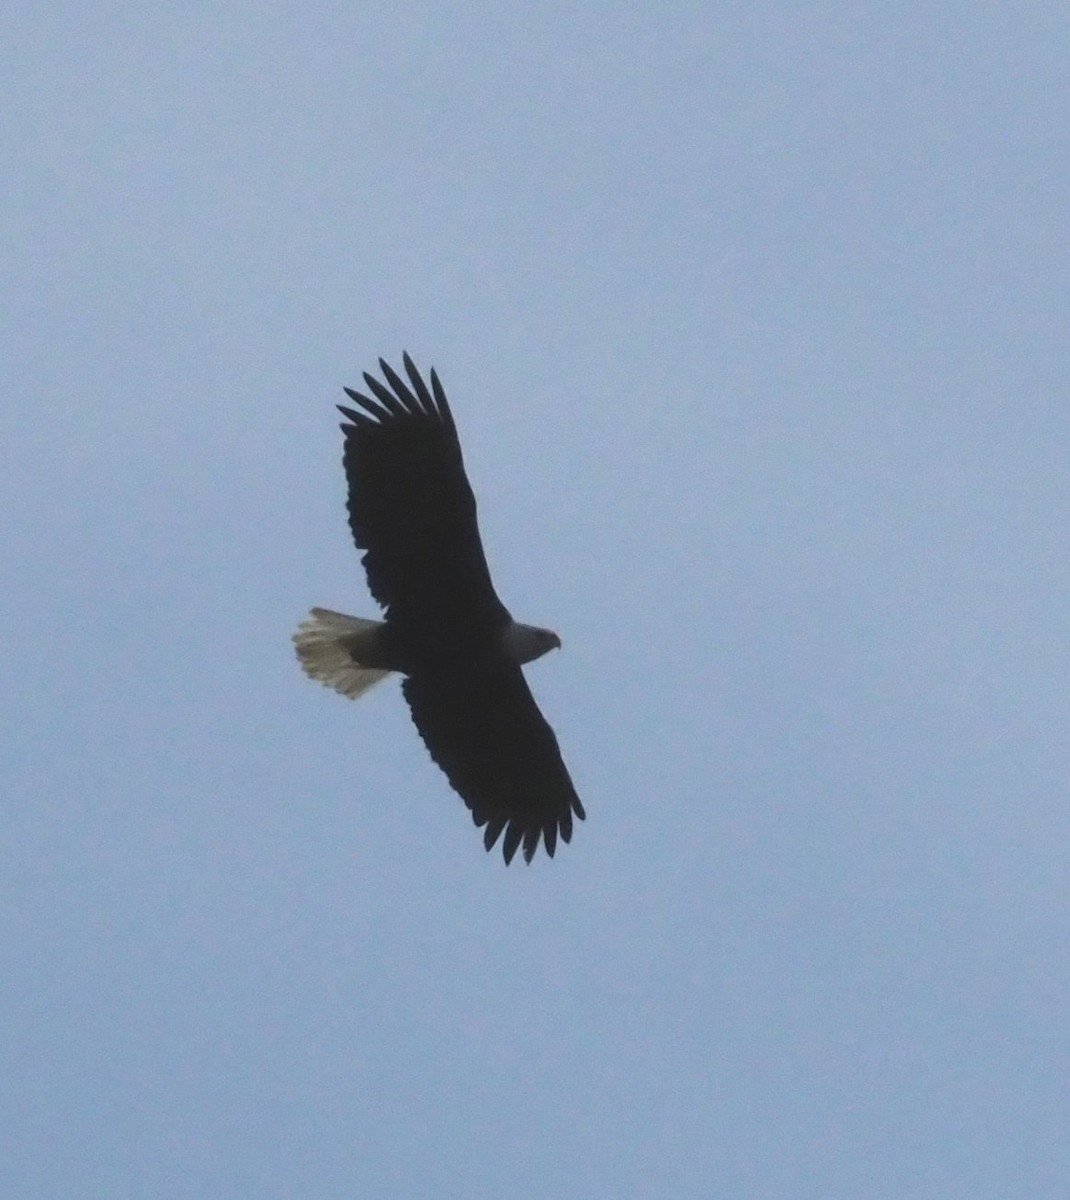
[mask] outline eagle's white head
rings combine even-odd
[[[549,651],[561,647],[561,641],[556,633],[548,629],[516,622],[512,622],[503,632],[503,644],[507,654],[519,664],[525,664],[541,657]]]

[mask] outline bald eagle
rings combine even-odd
[[[349,523],[374,598],[385,610],[385,620],[370,620],[315,607],[293,636],[297,655],[307,675],[354,699],[392,672],[403,674],[402,691],[429,753],[466,804],[489,852],[503,834],[502,851],[508,865],[519,846],[529,863],[541,841],[551,857],[559,840],[570,841],[574,816],[583,820],[586,814],[563,762],[555,735],[536,704],[520,667],[562,644],[553,631],[514,621],[494,589],[480,537],[474,496],[467,478],[453,416],[435,370],[430,371],[430,389],[407,353],[402,356],[408,384],[381,358],[378,363],[388,386],[367,372],[363,377],[370,395],[343,389],[361,411],[342,406]]]

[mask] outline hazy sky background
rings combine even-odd
[[[1069,10],[1060,3],[847,3],[79,4],[6,4],[3,78],[2,589],[0,593],[0,1194],[38,1198],[674,1198],[1065,1200],[1070,1176],[1070,559]],[[590,815],[556,859],[503,867],[424,752],[394,683],[353,704],[303,678],[289,636],[312,603],[374,614],[346,525],[335,401],[380,357],[405,350],[442,373],[458,419],[498,588],[518,617],[557,628],[565,648],[528,670]]]

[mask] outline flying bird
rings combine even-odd
[[[379,364],[385,383],[366,372],[363,377],[370,395],[343,389],[360,411],[341,405],[350,530],[362,557],[371,594],[385,611],[385,620],[372,620],[315,607],[293,636],[298,658],[307,675],[354,699],[391,673],[399,673],[413,721],[430,754],[469,809],[489,852],[501,836],[504,860],[509,863],[519,847],[529,863],[541,841],[551,857],[559,840],[570,842],[574,818],[586,817],[552,730],[534,700],[521,668],[562,644],[551,630],[514,621],[494,589],[479,532],[475,498],[466,474],[454,419],[436,371],[430,371],[430,389],[407,353],[402,358],[408,383],[381,358]]]

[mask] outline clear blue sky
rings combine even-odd
[[[3,128],[0,684],[0,1194],[13,1197],[279,1198],[1064,1200],[1070,1183],[1070,560],[1069,11],[1059,3],[842,3],[84,4],[5,5]],[[335,403],[366,368],[405,349],[440,371],[457,412],[498,590],[519,618],[557,628],[565,648],[528,669],[590,815],[556,859],[502,867],[422,749],[394,683],[353,704],[305,680],[293,660],[290,633],[312,603],[374,615],[346,526]]]

